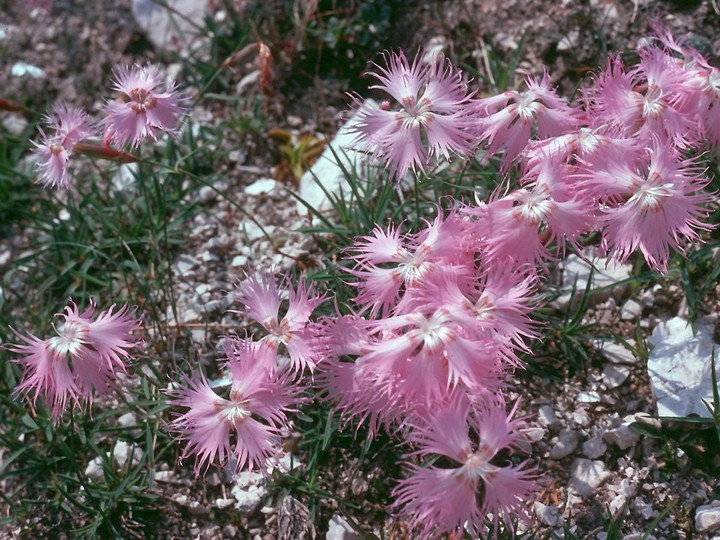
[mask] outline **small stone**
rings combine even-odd
[[[131,427],[137,425],[137,420],[135,415],[131,412],[127,412],[118,418],[118,422],[119,426],[126,427]]]
[[[128,191],[135,186],[139,173],[139,163],[128,163],[119,166],[112,178],[112,185],[114,190],[120,192]]]
[[[545,525],[552,527],[556,527],[562,525],[563,519],[557,507],[552,505],[546,505],[539,502],[534,502],[533,508],[539,521]]]
[[[329,526],[326,538],[328,540],[355,540],[359,537],[349,524],[342,516],[336,514],[329,520]]]
[[[85,474],[89,479],[94,481],[99,482],[104,480],[104,471],[102,466],[103,462],[99,455],[89,462],[85,470]]]
[[[154,476],[156,482],[165,483],[176,484],[181,483],[180,479],[177,476],[173,471],[157,471]]]
[[[197,196],[200,202],[207,203],[215,199],[218,195],[216,189],[210,186],[204,186],[198,190]]]
[[[581,458],[577,458],[573,463],[571,468],[569,485],[573,489],[581,496],[586,498],[592,495],[596,489],[609,480],[611,474],[607,469],[605,463]]]
[[[604,367],[602,375],[604,382],[608,389],[613,389],[622,385],[627,379],[630,373],[630,367],[626,365],[617,365],[609,364]]]
[[[234,525],[228,524],[223,529],[223,536],[227,538],[234,538],[236,537],[238,533],[238,529]]]
[[[178,259],[175,265],[178,275],[183,276],[187,276],[190,274],[191,270],[200,265],[200,261],[188,255],[181,255]]]
[[[558,435],[558,441],[553,447],[550,452],[550,458],[555,459],[561,459],[567,457],[575,451],[579,442],[579,436],[578,432],[572,430],[564,429]]]
[[[632,299],[630,299],[623,305],[620,312],[620,316],[621,320],[634,320],[638,318],[642,313],[642,305],[636,301]]]
[[[577,398],[578,403],[597,403],[601,401],[601,397],[598,392],[592,391],[583,391],[578,393]]]
[[[138,447],[134,445],[131,445],[124,441],[117,441],[113,449],[113,459],[116,467],[120,469],[124,468],[129,460],[131,464],[138,461],[142,458],[142,450]]]
[[[615,364],[632,364],[636,363],[637,359],[633,352],[624,346],[610,341],[600,340],[595,343],[595,347],[599,350],[603,357]],[[633,346],[635,342],[628,342],[629,345]]]
[[[254,512],[268,493],[267,489],[263,486],[252,486],[244,489],[237,485],[231,489],[232,495],[236,498],[235,508],[246,514],[250,514]]]
[[[244,190],[245,194],[255,196],[265,193],[269,193],[274,190],[275,190],[278,185],[277,181],[273,179],[269,178],[262,178],[247,186]]]
[[[597,459],[603,455],[607,450],[607,446],[601,437],[595,436],[589,439],[583,444],[582,449],[584,455],[590,459]]]
[[[34,78],[43,78],[46,76],[44,71],[40,68],[31,64],[21,61],[14,64],[11,69],[11,75],[16,77],[20,77],[27,76]]]
[[[227,508],[235,503],[235,499],[231,499],[219,498],[215,500],[215,506],[220,509],[224,509]]]
[[[546,426],[551,427],[559,424],[559,420],[556,415],[553,407],[549,405],[544,405],[539,408],[538,413],[540,423]]]
[[[182,506],[188,506],[189,502],[189,498],[187,495],[181,494],[176,494],[173,498],[174,501],[178,504]]]
[[[231,264],[232,267],[238,267],[245,266],[248,262],[248,257],[244,255],[237,255],[232,259]]]
[[[602,437],[605,442],[609,444],[614,444],[623,450],[627,449],[636,444],[637,444],[640,438],[639,434],[629,428],[630,423],[636,422],[635,415],[628,415],[623,420],[621,424],[614,428],[604,433]]]
[[[720,531],[720,501],[717,500],[708,505],[703,505],[698,507],[695,514],[695,527],[697,532],[712,533]]]
[[[240,229],[245,236],[248,242],[252,242],[261,238],[265,237],[265,234],[271,235],[275,228],[272,226],[268,226],[264,227],[264,231],[259,225],[252,221],[245,221],[240,225]]]

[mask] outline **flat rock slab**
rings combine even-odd
[[[664,323],[659,324],[648,339],[648,343],[653,346],[648,361],[648,367],[653,393],[656,400],[659,416],[678,417],[685,417],[691,414],[696,414],[702,417],[709,417],[710,413],[703,403],[703,399],[712,403],[712,385],[711,368],[712,352],[715,345],[712,338],[712,327],[696,323],[696,334],[689,322],[677,316]]]

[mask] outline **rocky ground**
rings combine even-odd
[[[648,364],[667,372],[663,358],[648,352],[642,345],[647,338],[658,349],[684,328],[663,324],[674,316],[687,317],[687,303],[677,280],[667,279],[658,284],[610,287],[595,295],[581,322],[597,341],[589,356],[576,363],[568,362],[559,336],[549,336],[528,372],[520,375],[525,411],[538,414],[531,453],[543,472],[544,491],[533,507],[537,520],[532,529],[550,537],[563,537],[563,523],[579,538],[606,539],[605,522],[623,511],[623,538],[638,538],[653,524],[652,539],[712,538],[720,533],[719,458],[711,430],[653,419],[657,411]],[[169,311],[167,320],[206,362],[215,357],[217,338],[238,323],[235,315],[228,313],[228,291],[244,272],[261,266],[283,271],[297,264],[325,264],[313,238],[297,232],[310,218],[284,190],[290,180],[277,137],[334,137],[347,116],[349,90],[364,90],[346,85],[361,79],[360,43],[318,44],[302,34],[302,25],[313,19],[312,2],[295,2],[294,21],[279,22],[280,2],[265,3],[278,13],[269,15],[251,1],[221,2],[184,2],[220,24],[233,12],[258,17],[255,38],[267,41],[273,54],[273,94],[264,100],[266,124],[256,138],[226,138],[224,160],[212,165],[225,173],[225,181],[195,194],[201,209],[187,228],[184,247],[174,263],[178,317]],[[391,28],[381,36],[369,33],[377,48],[442,46],[453,59],[486,76],[493,55],[511,57],[523,42],[518,69],[538,74],[546,65],[554,82],[568,95],[610,50],[632,49],[655,16],[677,35],[691,34],[696,47],[718,65],[720,16],[713,1],[574,1],[508,0],[501,2],[458,0],[393,7]],[[49,6],[28,7],[26,2],[6,2],[0,10],[0,87],[3,97],[27,97],[29,105],[41,109],[57,98],[98,111],[109,88],[109,73],[117,64],[160,62],[180,79],[187,57],[204,62],[221,61],[208,46],[209,37],[180,20],[180,30],[163,25],[161,15],[144,11],[143,2],[57,0]],[[303,500],[268,491],[258,474],[244,473],[234,481],[215,471],[196,481],[189,465],[179,467],[173,461],[155,474],[165,520],[163,537],[290,539],[315,536],[349,540],[371,532],[382,537],[398,537],[402,529],[371,507],[344,517],[330,505],[313,524]],[[385,481],[382,470],[364,471],[360,464],[343,460],[344,470],[324,480],[328,488],[343,490],[344,497],[361,499]],[[253,102],[262,68],[250,57],[242,59],[224,75],[232,80],[236,95]],[[715,287],[699,308],[708,328],[706,334],[681,338],[690,347],[683,358],[711,347],[719,289]],[[222,102],[208,97],[192,109],[193,124],[221,125],[226,115]],[[567,292],[577,276],[588,272],[576,258],[557,271],[556,285]],[[0,238],[0,272],[28,239],[11,235]],[[623,280],[631,268],[614,268],[595,278],[597,288]],[[9,132],[23,132],[25,116],[6,113],[1,120]],[[628,427],[639,422],[670,438],[642,436]],[[19,523],[0,535],[32,537],[32,532]],[[360,68],[339,78],[337,63],[346,61]],[[243,212],[217,192],[234,193],[242,202]],[[612,338],[617,334],[625,339],[625,347]],[[571,301],[560,295],[557,306]],[[53,520],[40,515],[39,523]]]

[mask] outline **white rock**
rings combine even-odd
[[[156,471],[154,477],[156,481],[162,483],[178,484],[182,482],[173,471]]]
[[[534,502],[533,508],[539,521],[545,525],[552,527],[556,527],[562,525],[563,519],[558,509],[556,506],[546,505],[539,502]]]
[[[118,424],[123,427],[129,427],[134,426],[138,423],[136,417],[133,412],[128,412],[118,417]]]
[[[104,480],[104,471],[102,466],[103,460],[98,456],[89,462],[84,472],[87,477],[92,480],[98,482]]]
[[[560,307],[566,307],[570,300],[574,285],[576,298],[584,293],[591,271],[591,266],[577,255],[571,253],[564,262],[563,283],[562,287],[565,292],[554,302]],[[595,267],[591,286],[591,290],[607,287],[629,278],[632,270],[631,265],[619,263],[602,258],[594,258],[588,257]],[[603,296],[606,298],[612,296],[619,298],[626,287],[616,287],[607,291]]]
[[[577,398],[578,403],[596,403],[601,401],[601,397],[598,392],[592,391],[583,391],[578,393]]]
[[[261,178],[256,181],[244,189],[245,194],[254,196],[273,191],[278,185],[277,181],[273,179],[269,178]]]
[[[246,514],[253,513],[259,506],[263,499],[267,496],[268,492],[264,486],[252,486],[245,489],[237,485],[231,489],[232,495],[236,498],[235,508]]]
[[[621,424],[605,432],[602,437],[605,442],[609,444],[615,444],[621,449],[625,450],[638,443],[640,436],[639,434],[629,428],[630,424],[636,421],[635,416],[633,415],[628,415],[623,420]]]
[[[632,299],[630,299],[623,305],[620,312],[620,316],[621,320],[634,320],[638,318],[642,313],[642,305],[636,301]]]
[[[349,524],[342,516],[336,514],[329,520],[329,526],[326,538],[328,540],[355,540],[359,537]]]
[[[367,153],[354,149],[356,134],[349,132],[349,128],[358,122],[357,114],[342,126],[335,137],[325,149],[319,158],[309,170],[304,173],[300,180],[298,193],[301,198],[313,208],[320,211],[328,211],[333,207],[322,189],[318,185],[319,181],[328,193],[336,195],[343,191],[346,195],[351,192],[342,168],[360,173],[367,160]],[[307,207],[298,201],[299,212],[303,215],[308,215]],[[370,107],[378,107],[377,103],[372,100],[367,100],[366,105]],[[341,161],[343,168],[338,163],[336,157]]]
[[[233,267],[237,267],[244,266],[246,265],[248,261],[248,257],[244,255],[238,255],[233,258],[231,265]]]
[[[45,72],[40,68],[31,64],[26,63],[21,61],[14,64],[11,69],[11,76],[22,77],[27,75],[33,78],[45,78]]]
[[[145,33],[154,46],[161,50],[176,51],[180,49],[189,47],[194,37],[198,35],[197,25],[203,26],[203,20],[207,7],[207,0],[174,0],[168,3],[170,9],[153,0],[132,0],[131,8],[135,20]]]
[[[604,462],[578,458],[573,463],[571,469],[569,486],[580,495],[583,497],[588,497],[593,494],[595,490],[608,480],[612,475],[607,469]]]
[[[113,449],[113,458],[115,466],[120,469],[124,468],[130,459],[130,464],[137,462],[142,458],[142,450],[137,446],[128,444],[127,442],[121,440],[117,441]]]
[[[608,340],[599,340],[595,342],[595,346],[608,361],[618,364],[634,364],[637,360],[636,356],[624,346]],[[634,342],[632,341],[627,342],[630,346],[634,346]]]
[[[602,376],[606,386],[610,389],[616,388],[622,385],[627,379],[630,373],[630,367],[626,365],[621,365],[607,364],[603,370]]]
[[[558,440],[557,442],[550,451],[550,458],[555,459],[561,459],[568,456],[574,452],[578,445],[579,441],[579,433],[576,431],[565,429],[558,434]]]
[[[539,419],[540,423],[546,426],[550,427],[559,424],[559,420],[556,415],[553,407],[549,405],[545,405],[540,407],[538,411]]]
[[[711,359],[714,345],[712,337],[712,328],[706,325],[697,324],[695,336],[690,324],[683,319],[676,317],[666,322],[658,324],[647,342],[653,346],[648,359],[648,367],[653,393],[656,400],[659,416],[683,417],[693,413],[703,417],[711,415],[701,400],[712,401]]]
[[[232,499],[229,499],[219,498],[215,500],[215,506],[220,509],[224,509],[234,504],[236,500]]]
[[[715,500],[709,505],[703,505],[698,507],[695,514],[695,527],[698,532],[703,532],[707,533],[720,531],[720,501]]]
[[[253,242],[253,241],[264,237],[265,235],[262,228],[257,224],[251,221],[243,221],[240,226],[240,230],[242,231],[246,238],[248,242]],[[263,228],[267,234],[271,235],[275,228],[272,226],[267,226]]]
[[[112,178],[112,186],[114,191],[119,192],[127,191],[134,187],[139,173],[139,163],[127,163],[119,166]]]
[[[607,450],[607,446],[601,437],[595,436],[587,440],[582,446],[583,454],[587,457],[591,459],[597,459],[604,455]]]

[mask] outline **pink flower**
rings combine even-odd
[[[349,272],[360,280],[353,284],[360,291],[354,301],[365,309],[370,309],[370,315],[409,312],[418,293],[422,291],[429,277],[436,273],[451,274],[458,280],[469,281],[472,271],[472,255],[467,249],[468,232],[466,223],[453,212],[446,216],[439,215],[435,220],[418,233],[401,237],[398,230],[391,225],[386,232],[378,227],[368,236],[356,240],[354,261],[358,264]]]
[[[437,158],[441,155],[447,160],[451,152],[462,155],[469,153],[472,143],[468,110],[468,97],[461,73],[442,57],[432,64],[423,66],[417,56],[411,65],[402,52],[385,55],[387,68],[374,64],[378,71],[369,73],[381,83],[371,87],[385,91],[400,105],[395,110],[389,101],[384,102],[378,107],[362,103],[358,111],[358,123],[349,130],[357,135],[356,142],[360,143],[376,157],[388,161],[390,176],[402,180],[408,169],[424,171],[431,157]]]
[[[302,279],[298,281],[297,289],[293,289],[286,278],[289,291],[285,291],[289,296],[288,309],[281,318],[280,311],[282,296],[272,276],[263,275],[259,277],[252,277],[237,286],[236,299],[245,305],[246,315],[259,323],[270,334],[262,339],[276,349],[283,344],[290,358],[293,369],[301,371],[307,368],[313,369],[322,358],[322,346],[317,337],[317,328],[310,318],[315,308],[323,302],[324,296],[312,296],[311,291],[305,288]]]
[[[679,147],[685,147],[695,138],[700,126],[698,116],[699,92],[690,74],[681,68],[669,54],[659,48],[652,46],[640,50],[641,61],[639,65],[626,71],[619,57],[608,62],[606,69],[599,76],[593,89],[586,94],[590,101],[590,113],[596,125],[607,124],[619,127],[623,135],[636,137],[642,145],[649,145],[657,137],[668,138]]]
[[[52,416],[56,420],[65,409],[69,399],[75,406],[91,402],[93,390],[103,395],[115,386],[114,376],[115,370],[126,371],[125,361],[131,356],[128,351],[138,343],[130,334],[140,326],[140,321],[133,318],[135,312],[124,306],[113,314],[114,305],[93,320],[94,304],[81,314],[73,302],[62,315],[63,320],[56,337],[42,340],[31,334],[26,337],[12,329],[25,344],[8,346],[11,351],[26,356],[15,362],[26,366],[23,379],[15,391],[20,394],[32,394],[33,406],[41,395],[46,403],[52,407]]]
[[[226,366],[230,374],[230,383],[227,397],[222,397],[211,387],[203,374],[197,372],[184,379],[185,385],[172,392],[176,398],[169,403],[189,409],[170,424],[170,429],[177,432],[188,443],[180,459],[196,454],[195,471],[198,475],[204,465],[216,462],[225,466],[233,457],[236,472],[248,468],[263,468],[267,460],[279,451],[281,427],[287,423],[286,413],[291,406],[299,402],[300,387],[289,379],[287,372],[278,370],[276,366],[277,358],[274,349],[265,342],[255,342],[228,338]]]
[[[40,144],[33,142],[35,146],[34,153],[39,157],[36,167],[40,173],[38,181],[47,187],[68,189],[72,186],[72,182],[68,174],[67,165],[76,144],[93,134],[87,115],[84,111],[64,103],[59,103],[52,107],[49,115],[45,117],[45,124],[54,131],[48,136],[41,129],[42,139]]]
[[[657,142],[648,151],[649,159],[644,166],[625,175],[626,189],[622,194],[622,203],[607,206],[603,211],[604,228],[602,242],[603,247],[614,253],[618,259],[624,260],[635,250],[640,249],[649,265],[656,270],[662,271],[666,268],[670,249],[682,250],[682,237],[689,241],[698,240],[697,228],[706,229],[712,227],[700,220],[708,215],[707,206],[712,200],[710,195],[701,191],[709,183],[691,159],[683,160],[669,142]]]
[[[509,90],[500,95],[479,99],[475,104],[480,120],[480,139],[488,142],[487,156],[491,156],[504,148],[505,154],[502,159],[502,169],[508,169],[511,164],[522,152],[532,137],[534,128],[539,139],[557,136],[573,131],[583,122],[579,110],[573,108],[550,87],[547,71],[539,83],[530,75],[525,82],[529,88],[525,91]]]
[[[121,95],[118,101],[108,103],[106,109],[107,113],[105,143],[111,142],[121,147],[127,144],[134,148],[147,138],[155,140],[161,132],[174,133],[178,126],[179,120],[184,111],[182,104],[185,98],[176,90],[174,81],[163,84],[157,67],[149,66],[141,67],[136,65],[131,68],[120,68],[115,74],[116,80],[114,87]]]
[[[492,514],[496,532],[501,519],[507,527],[512,527],[511,516],[528,522],[529,518],[524,505],[536,487],[534,470],[524,462],[517,465],[500,458],[500,451],[516,449],[523,425],[517,420],[512,420],[517,404],[508,416],[500,405],[491,404],[477,411],[470,411],[468,405],[456,399],[443,409],[439,404],[434,407],[436,411],[427,422],[416,422],[407,440],[419,447],[411,456],[438,456],[445,459],[443,467],[408,464],[410,476],[399,482],[393,493],[397,500],[392,504],[422,538],[434,537],[467,527],[472,537],[481,534],[488,514]]]
[[[476,207],[468,207],[464,210],[467,214],[476,216],[475,229],[480,249],[486,261],[495,263],[514,264],[519,267],[533,268],[536,263],[544,268],[547,260],[553,257],[549,247],[553,241],[557,241],[559,251],[563,250],[565,241],[575,244],[578,237],[589,229],[593,202],[574,188],[569,166],[555,159],[540,159],[523,177],[524,186],[487,204]]]
[[[503,351],[493,340],[491,335],[465,329],[456,323],[453,314],[447,309],[443,307],[427,314],[418,312],[390,317],[370,322],[372,337],[357,360],[358,369],[366,370],[365,375],[372,380],[377,391],[389,396],[396,396],[409,410],[415,403],[441,399],[451,389],[458,387],[479,397],[493,394],[502,385],[501,377],[505,368]]]

